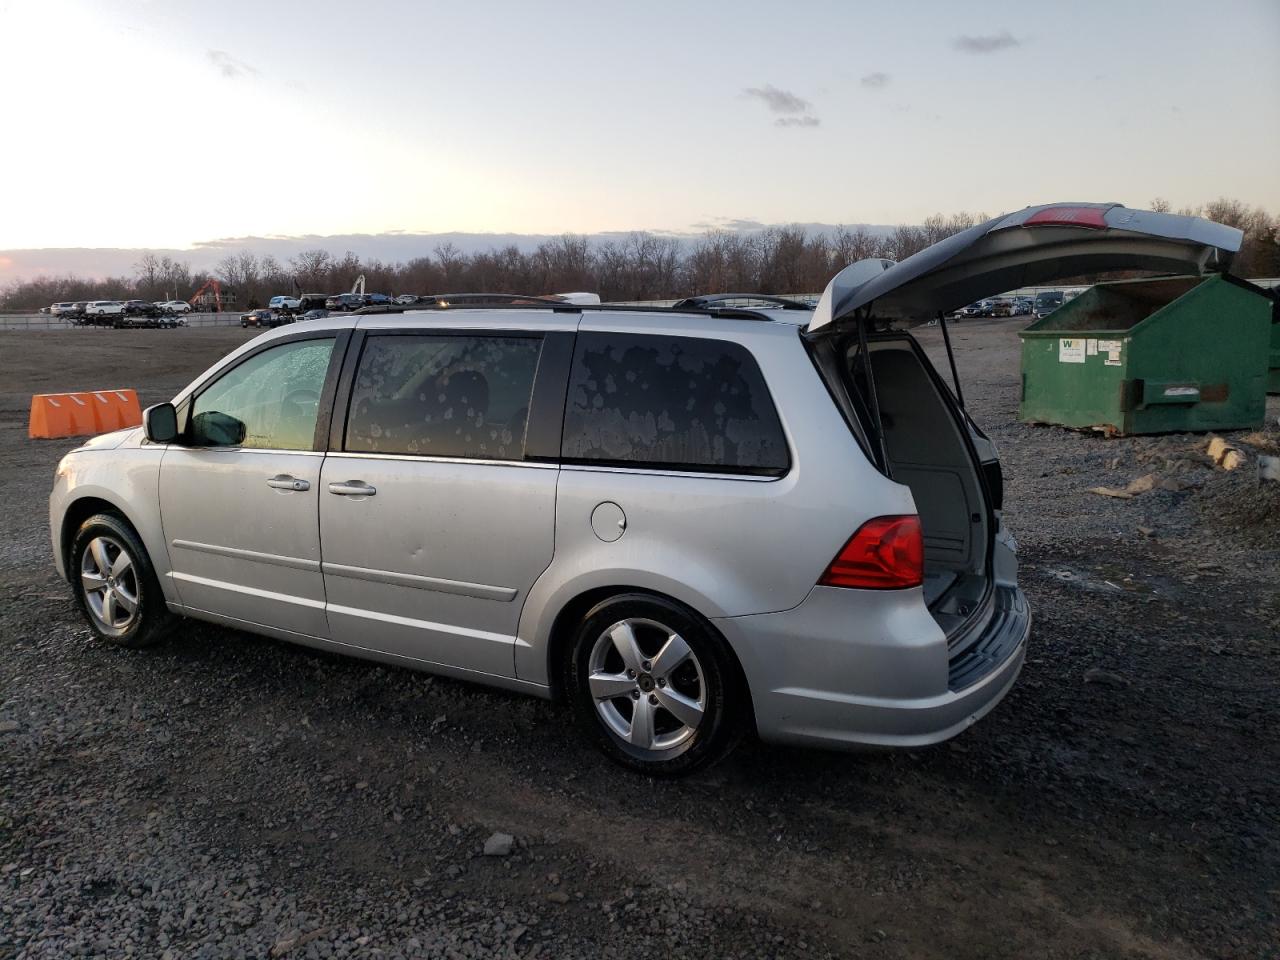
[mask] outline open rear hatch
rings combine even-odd
[[[1118,204],[1073,204],[1032,207],[982,223],[945,239],[900,262],[879,259],[861,261],[845,269],[829,283],[806,330],[812,334],[851,323],[873,312],[881,320],[930,318],[984,298],[1021,287],[1052,283],[1090,273],[1123,270],[1181,273],[1225,270],[1242,241],[1242,231],[1200,218],[1130,209]]]
[[[1128,209],[1118,204],[1072,204],[1033,207],[980,224],[931,246],[901,262],[879,259],[859,261],[837,274],[825,290],[804,333],[816,362],[851,428],[879,469],[912,489],[925,539],[925,596],[935,617],[959,648],[982,633],[974,620],[1000,606],[990,587],[1015,565],[999,556],[1000,467],[992,444],[965,413],[944,315],[967,304],[1023,286],[1053,283],[1090,273],[1119,270],[1186,272],[1225,269],[1242,241],[1241,231],[1199,218]],[[940,319],[955,389],[948,388],[909,332],[889,330],[889,321]]]

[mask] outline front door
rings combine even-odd
[[[316,441],[318,414],[335,351],[335,336],[281,342],[249,356],[193,395],[181,443],[171,445],[162,459],[159,488],[161,513],[173,580],[183,604],[194,611],[307,636],[327,637],[318,519],[318,502],[324,453]]]
[[[526,440],[534,382],[544,341],[539,333],[370,333],[365,339],[354,379],[341,450],[326,457],[320,484],[320,523],[330,636],[334,641],[458,670],[508,677],[513,676],[517,623],[527,591],[552,560],[557,466],[528,460]]]

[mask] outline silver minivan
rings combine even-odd
[[[1001,472],[994,448],[965,412],[958,383],[948,384],[898,322],[937,317],[995,292],[1105,269],[1196,270],[1226,265],[1240,232],[1202,220],[1097,203],[1029,208],[970,228],[902,262],[864,260],[837,274],[815,307],[782,299],[693,298],[666,309],[540,303],[331,317],[261,335],[217,363],[171,400],[146,410],[143,428],[96,437],[61,460],[49,504],[53,553],[97,637],[128,647],[149,645],[185,617],[566,701],[587,733],[615,761],[656,775],[684,774],[720,757],[750,731],[770,742],[831,747],[913,747],[953,737],[994,707],[1015,680],[1024,657],[1031,615],[1016,582],[1015,542],[1001,524]]]

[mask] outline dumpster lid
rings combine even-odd
[[[938,242],[900,262],[880,259],[858,261],[843,270],[829,282],[806,329],[810,334],[870,318],[887,319],[932,318],[983,298],[1020,287],[1054,282],[1088,273],[1126,269],[1173,272],[1225,270],[1243,240],[1240,230],[1197,217],[1130,209],[1115,203],[1064,203],[1037,206],[987,221]]]

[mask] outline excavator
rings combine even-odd
[[[212,290],[214,298],[214,312],[222,312],[223,308],[221,294],[221,287],[220,283],[217,279],[211,278],[202,285],[187,302],[195,309],[197,300],[208,290]]]

